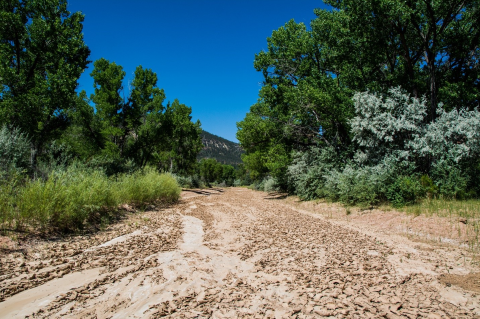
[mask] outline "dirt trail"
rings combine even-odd
[[[265,194],[241,188],[234,188],[221,191],[187,192],[179,204],[169,208],[131,215],[129,219],[93,236],[39,243],[29,248],[4,249],[0,256],[0,318],[154,318],[168,316],[177,318],[322,318],[480,318],[480,299],[475,292],[442,282],[442,274],[472,274],[477,270],[468,263],[458,264],[458,254],[465,254],[461,247],[440,250],[424,242],[420,250],[418,244],[400,236],[394,236],[338,221],[332,221],[298,208],[283,200],[265,199]]]

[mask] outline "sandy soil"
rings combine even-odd
[[[195,191],[184,192],[182,202],[172,207],[130,215],[127,219],[95,235],[17,244],[4,239],[0,255],[0,318],[156,318],[160,317],[191,318],[323,318],[480,318],[480,279],[477,267],[463,244],[415,238],[382,219],[360,214],[345,218],[336,205],[320,206],[272,196],[242,188],[232,188],[223,190]]]

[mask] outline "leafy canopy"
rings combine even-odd
[[[68,124],[68,111],[75,107],[77,81],[87,65],[90,51],[84,42],[82,33],[84,16],[80,12],[69,13],[66,0],[5,0],[0,3],[0,125],[7,124],[19,128],[31,138],[35,148],[39,154],[46,142],[58,136]]]

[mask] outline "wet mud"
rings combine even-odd
[[[187,192],[179,204],[166,209],[135,214],[127,220],[93,236],[39,243],[27,248],[4,250],[1,255],[0,294],[0,318],[287,318],[480,318],[478,290],[460,283],[474,279],[448,277],[449,273],[471,277],[476,268],[452,264],[444,269],[446,257],[424,243],[420,250],[417,243],[379,235],[373,231],[332,221],[296,208],[279,198],[272,198],[263,193],[240,188],[232,188],[220,191]]]

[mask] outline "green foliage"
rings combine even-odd
[[[157,87],[157,75],[151,70],[138,66],[135,71],[133,80],[130,84],[130,92],[127,99],[122,98],[125,73],[122,67],[101,57],[94,64],[94,69],[91,74],[94,80],[95,93],[88,99],[84,91],[80,92],[76,102],[76,108],[69,113],[72,123],[63,135],[61,141],[71,147],[79,158],[89,161],[104,161],[110,172],[115,173],[123,172],[126,163],[130,160],[138,167],[142,168],[151,164],[161,170],[185,174],[191,173],[195,166],[197,154],[202,148],[200,133],[200,122],[192,123],[191,109],[177,100],[164,106],[165,95],[163,90]],[[92,101],[95,105],[96,112],[90,104]]]
[[[466,197],[467,193],[467,187],[469,179],[459,165],[453,162],[445,160],[440,160],[434,164],[432,171],[432,177],[434,182],[438,189],[438,194],[443,197],[449,199],[462,199]]]
[[[255,55],[254,67],[264,75],[264,82],[259,94],[259,101],[251,107],[244,120],[238,123],[237,137],[246,152],[242,159],[256,184],[266,176],[273,175],[284,189],[291,190],[289,183],[294,184],[295,190],[302,198],[330,196],[346,202],[374,203],[386,197],[385,189],[390,184],[401,193],[399,201],[411,202],[417,186],[416,177],[427,173],[432,177],[435,185],[427,192],[432,193],[435,187],[441,196],[460,196],[465,181],[463,177],[448,177],[447,172],[432,174],[439,160],[455,161],[464,176],[474,176],[467,181],[467,188],[473,189],[479,181],[478,172],[480,113],[473,108],[478,105],[479,50],[480,38],[474,28],[479,22],[477,1],[457,3],[435,0],[430,2],[414,1],[401,2],[388,1],[332,0],[327,2],[334,10],[314,10],[317,17],[310,23],[310,27],[290,21],[267,37],[267,50]],[[317,148],[332,147],[340,160],[339,167],[352,160],[353,165],[336,170],[343,182],[337,182],[322,175],[330,169],[324,160],[307,167],[307,159],[299,159]],[[396,164],[411,167],[405,178],[382,186],[376,171],[387,158],[392,158]],[[459,189],[455,190],[447,180],[455,180]],[[290,182],[284,182],[284,176],[290,176]],[[326,188],[322,186],[327,180],[331,181]],[[298,169],[299,176],[291,173]]]
[[[198,174],[201,178],[203,182],[207,186],[211,186],[212,183],[220,184],[224,187],[229,186],[233,186],[238,172],[233,166],[229,165],[225,165],[218,162],[212,158],[204,158],[199,161],[197,169]]]
[[[420,180],[419,180],[413,176],[399,176],[394,182],[393,184],[389,185],[386,194],[388,200],[396,207],[401,207],[405,205],[412,204],[425,196],[426,190],[423,186]],[[426,182],[426,178],[423,178],[423,181]]]
[[[411,97],[399,88],[392,88],[384,95],[373,94],[369,92],[356,93],[353,98],[355,109],[355,116],[351,121],[351,131],[353,135],[353,140],[358,144],[357,159],[365,164],[375,164],[382,160],[386,156],[394,156],[402,160],[407,160],[412,156],[410,145],[414,138],[423,132],[423,128],[427,109],[425,99],[417,99]]]
[[[177,201],[180,195],[180,189],[174,177],[170,174],[159,174],[153,167],[147,167],[140,171],[136,171],[135,173],[122,175],[117,178],[119,197],[128,202],[136,206],[140,206],[146,203],[152,203],[157,200],[161,200],[167,202],[173,202]]]
[[[280,190],[277,180],[273,178],[269,177],[263,181],[263,189],[264,191],[269,193],[271,192],[275,192]]]
[[[35,155],[40,155],[44,144],[59,136],[68,124],[67,112],[75,105],[77,81],[87,66],[90,51],[84,42],[82,33],[84,16],[80,12],[70,13],[67,9],[67,2],[63,0],[7,0],[0,3],[0,111],[0,126],[7,124],[16,127],[29,136],[36,151]]]
[[[376,204],[386,197],[387,187],[395,173],[395,168],[392,163],[383,163],[378,165],[361,167],[349,164],[341,171],[333,170],[329,172],[325,175],[325,182],[324,189],[318,191],[323,193],[327,197],[344,203],[348,205],[353,205],[357,204],[361,205],[370,206]]]
[[[233,186],[238,187],[242,186],[243,184],[242,185],[242,180],[240,179],[235,179],[234,182]]]
[[[292,183],[296,193],[301,199],[310,200],[315,198],[324,196],[325,175],[329,173],[330,171],[339,167],[341,163],[333,148],[330,147],[324,148],[313,147],[306,152],[297,152],[293,157],[293,162],[288,168],[288,175],[290,183]]]
[[[180,187],[185,188],[203,188],[204,186],[199,176],[198,175],[184,176],[176,175],[172,174],[172,175],[176,180]]]
[[[34,180],[10,180],[9,182],[0,184],[2,202],[0,210],[2,225],[17,228],[24,228],[33,227],[43,231],[54,229],[64,232],[84,229],[90,223],[98,223],[101,217],[117,213],[119,204],[129,204],[140,206],[157,201],[170,202],[178,200],[181,191],[174,178],[168,174],[159,174],[152,168],[146,168],[133,174],[124,174],[108,178],[102,170],[88,168],[77,163],[64,170],[51,172],[47,180],[38,179]]]
[[[217,161],[213,159],[208,158],[206,159],[202,159],[199,163],[200,177],[201,175],[202,179],[207,186],[210,186],[212,182],[216,181],[216,167],[218,166],[218,162]]]
[[[426,95],[429,102],[429,119],[434,120],[438,101],[443,101],[448,111],[460,104],[470,109],[478,104],[478,45],[480,40],[474,26],[478,24],[478,2],[474,0],[459,3],[439,0],[398,2],[392,1],[331,0],[325,2],[335,7],[332,11],[316,10],[317,18],[312,23],[312,32],[320,38],[320,43],[328,48],[326,54],[331,69],[337,70],[349,87],[356,91],[363,91],[367,88],[378,92],[385,92],[390,87],[401,86],[417,98]]]
[[[21,132],[18,128],[9,129],[5,124],[4,126],[0,128],[0,180],[7,175],[8,175],[14,172],[31,171],[32,165],[31,160],[32,154],[30,141],[25,134]]]
[[[164,115],[167,128],[167,135],[163,137],[164,141],[164,145],[157,152],[163,152],[163,157],[161,153],[157,159],[163,158],[163,162],[159,160],[157,165],[166,170],[169,164],[169,171],[174,172],[178,172],[182,174],[192,173],[199,153],[203,146],[201,140],[201,126],[199,121],[192,123],[191,118],[192,109],[176,100],[171,104],[167,105]]]

